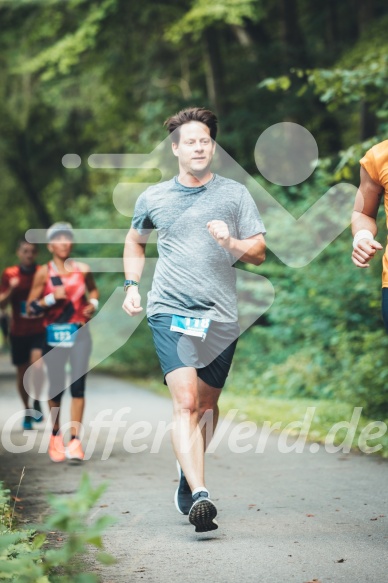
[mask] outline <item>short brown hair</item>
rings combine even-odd
[[[17,240],[16,252],[17,251],[24,245],[31,245],[35,248],[35,252],[39,250],[39,247],[37,243],[31,242],[26,240],[26,239],[21,238]]]
[[[173,140],[176,144],[179,140],[179,131],[175,132],[179,127],[192,121],[200,122],[206,125],[209,129],[211,138],[215,141],[217,133],[217,123],[218,121],[216,115],[211,111],[202,107],[192,107],[183,110],[168,118],[164,123],[170,133]]]

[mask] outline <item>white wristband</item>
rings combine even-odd
[[[51,307],[49,306],[53,306],[56,304],[56,300],[54,296],[54,293],[50,293],[43,297],[46,306]]]
[[[358,244],[358,242],[362,239],[374,240],[374,235],[368,230],[364,229],[359,231],[355,234],[353,241],[353,249],[354,247],[355,249]]]
[[[89,303],[93,305],[96,311],[98,309],[99,305],[99,300],[95,298],[91,298],[90,300],[89,298]]]

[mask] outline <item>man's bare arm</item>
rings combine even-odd
[[[11,284],[6,290],[1,293],[0,294],[0,308],[3,309],[6,307],[10,300],[13,292],[16,286],[14,288]]]
[[[266,245],[264,237],[262,234],[258,234],[243,240],[231,238],[228,250],[231,253],[241,261],[247,263],[253,264],[258,266],[264,262],[266,257],[265,250],[266,252]]]
[[[352,218],[352,232],[354,236],[361,231],[368,231],[373,235],[373,239],[367,238],[360,238],[352,253],[352,260],[355,265],[362,268],[369,267],[369,262],[374,256],[377,250],[382,250],[381,244],[374,240],[377,233],[376,219],[383,191],[382,186],[373,181],[365,169],[361,166],[360,177],[360,185],[356,196]]]
[[[221,246],[241,261],[255,265],[259,265],[265,261],[265,254],[266,246],[264,236],[260,233],[246,239],[239,240],[230,236],[229,229],[226,223],[220,220],[214,220],[207,223],[207,227],[210,234],[217,242]]]
[[[123,259],[125,278],[139,283],[143,272],[145,261],[145,249],[149,234],[145,235],[140,235],[135,229],[131,228],[126,236]],[[140,304],[141,297],[137,286],[130,286],[126,293],[126,297],[122,306],[125,312],[132,316],[140,313],[143,309]]]

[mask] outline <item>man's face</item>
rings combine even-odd
[[[72,241],[67,235],[63,234],[59,234],[52,239],[48,246],[49,251],[61,259],[66,260],[70,255],[72,247]]]
[[[36,261],[37,252],[37,248],[33,245],[29,243],[22,243],[18,249],[16,254],[19,259],[21,265],[25,267],[29,267],[33,265]]]
[[[205,175],[209,168],[215,151],[215,144],[210,136],[210,130],[204,123],[192,121],[179,127],[180,136],[179,143],[172,143],[173,154],[178,157],[180,170],[195,176]]]

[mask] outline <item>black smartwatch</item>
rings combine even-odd
[[[138,282],[134,280],[125,280],[124,283],[124,292],[127,292],[128,289],[133,286],[138,287]]]

